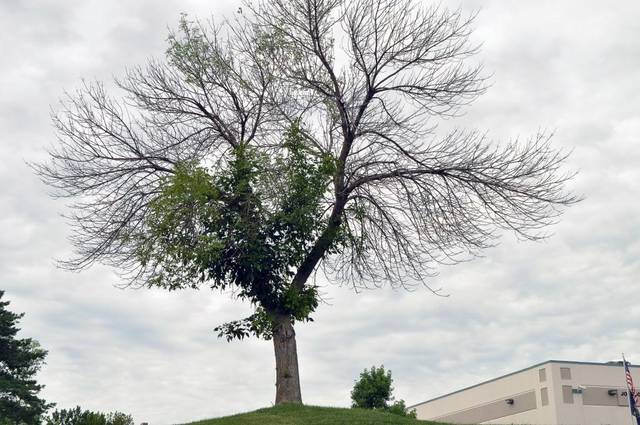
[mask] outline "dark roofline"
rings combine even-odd
[[[458,393],[483,385],[495,381],[535,368],[551,363],[564,364],[569,364],[590,365],[603,366],[622,367],[622,361],[599,363],[601,362],[564,361],[566,360],[548,360],[504,375],[485,381],[439,396],[413,405],[407,407],[407,409],[414,408],[420,405],[440,399]],[[636,368],[640,366],[629,364],[631,367]]]

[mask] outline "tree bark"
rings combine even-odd
[[[273,340],[276,364],[276,393],[275,404],[292,403],[302,404],[299,376],[297,353],[297,349],[294,329],[292,321],[289,316],[277,316],[273,334]]]

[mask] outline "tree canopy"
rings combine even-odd
[[[320,270],[330,281],[359,288],[386,285],[407,288],[428,284],[436,265],[465,260],[492,245],[505,229],[525,239],[540,239],[544,227],[554,222],[564,207],[578,200],[563,189],[571,174],[561,171],[566,155],[551,148],[549,134],[537,134],[525,142],[493,143],[482,131],[455,129],[445,134],[436,130],[439,117],[454,117],[487,89],[481,67],[469,60],[478,50],[469,40],[474,16],[408,0],[265,0],[251,3],[232,20],[204,23],[183,16],[177,30],[169,34],[166,57],[130,69],[116,83],[121,95],[115,96],[100,83],[88,83],[66,97],[54,118],[59,140],[51,150],[51,162],[35,166],[44,181],[57,189],[57,195],[74,199],[72,220],[77,256],[64,264],[78,270],[97,262],[113,265],[123,272],[131,285],[176,289],[203,287],[227,290],[254,305],[255,315],[217,327],[218,332],[231,340],[253,334],[274,339],[278,380],[298,380],[293,321],[309,320],[320,300],[313,275]]]

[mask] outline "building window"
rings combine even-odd
[[[539,370],[539,382],[545,382],[546,380],[546,369],[544,368],[540,369]]]
[[[541,405],[544,406],[548,405],[549,400],[548,395],[548,390],[546,387],[542,387],[540,391],[541,399]]]
[[[571,378],[571,369],[567,367],[561,367],[560,370],[561,379],[566,380],[570,380]]]
[[[562,392],[563,402],[568,404],[572,404],[574,403],[573,394],[573,389],[571,385],[563,385],[562,388]]]

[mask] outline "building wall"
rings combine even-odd
[[[522,423],[535,424],[551,424],[555,418],[551,397],[547,406],[542,407],[540,390],[541,386],[538,368],[531,368],[522,371],[415,406],[418,418],[453,423],[467,424],[472,423],[517,423],[516,420]],[[514,399],[514,404],[507,404],[506,399]],[[547,383],[551,379],[547,376]]]
[[[625,377],[623,367],[619,365],[598,365],[553,363],[551,367],[555,386],[559,388],[570,385],[574,390],[572,403],[564,401],[560,392],[556,390],[557,416],[557,424],[570,425],[578,424],[585,425],[632,425],[632,420],[629,411],[625,385]],[[631,373],[635,383],[640,384],[640,369],[632,366]],[[560,367],[570,367],[571,377],[563,379],[560,375]],[[608,395],[609,390],[617,390],[617,395]]]
[[[427,419],[460,424],[504,424],[621,425],[632,425],[627,403],[624,372],[622,366],[614,365],[551,361],[426,402],[414,406],[419,419]],[[640,385],[640,368],[632,366],[631,371],[635,383]],[[507,399],[514,399],[512,404],[505,403]],[[615,390],[616,394],[609,395],[609,390]]]

